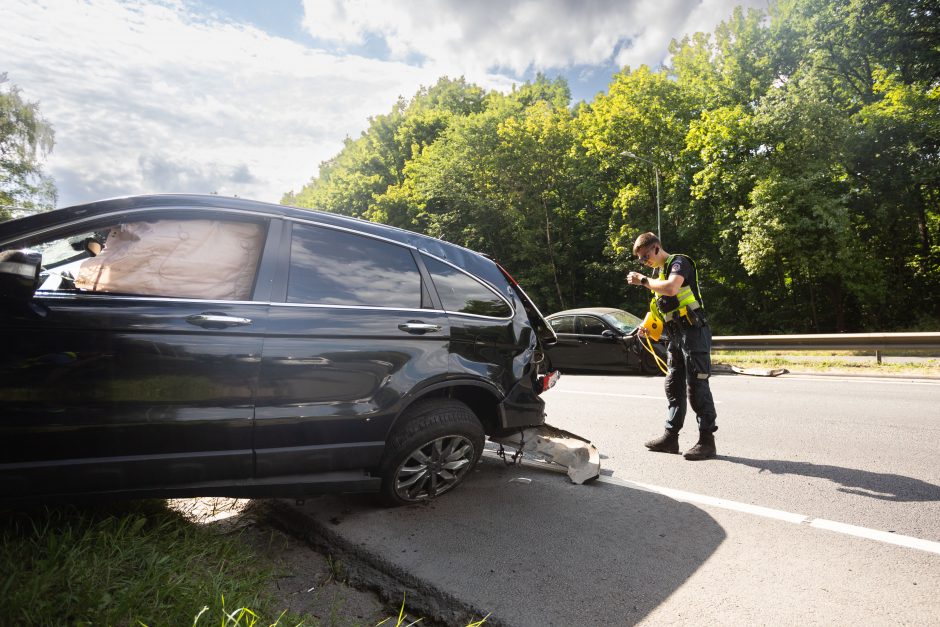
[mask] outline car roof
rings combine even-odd
[[[146,210],[181,209],[231,209],[263,215],[309,221],[383,238],[412,247],[448,261],[496,286],[505,286],[506,280],[493,261],[482,254],[439,239],[391,226],[333,213],[251,200],[214,195],[184,194],[159,194],[112,198],[48,211],[0,222],[0,244],[15,239],[18,235],[36,231],[73,220],[134,210],[137,215],[146,215]]]
[[[604,307],[589,307],[587,308],[583,308],[571,309],[553,313],[545,317],[550,318],[565,315],[588,314],[600,315],[624,311],[616,308]]]

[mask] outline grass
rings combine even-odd
[[[235,540],[189,521],[183,515],[166,507],[164,501],[140,501],[100,505],[43,507],[28,511],[0,512],[0,614],[5,624],[54,625],[200,625],[245,626],[278,624],[285,617],[276,612],[261,594],[271,570],[258,567],[258,559]]]
[[[331,608],[328,617],[299,616],[281,609],[269,591],[277,575],[277,567],[254,553],[250,542],[242,541],[238,524],[223,532],[206,524],[237,514],[241,506],[234,499],[179,499],[175,500],[122,501],[85,505],[42,506],[26,510],[0,510],[0,616],[4,625],[69,626],[113,625],[143,627],[171,625],[233,627],[281,627],[362,624],[338,607]],[[420,625],[423,620],[408,617],[403,599],[398,615],[377,623],[386,627]],[[329,578],[341,582],[346,570],[339,561],[328,555]],[[467,626],[480,627],[488,617]]]
[[[422,621],[424,619],[419,618],[413,621],[408,618],[405,612],[405,597],[403,596],[402,602],[399,613],[394,623],[391,623],[393,617],[387,618],[376,625],[376,627],[412,627]],[[409,621],[406,626],[405,622],[406,620]]]
[[[928,353],[915,351],[884,353],[881,365],[872,352],[852,351],[752,351],[714,350],[712,356],[713,363],[727,364],[745,368],[774,369],[785,368],[793,372],[856,374],[872,376],[884,375],[922,377],[940,376],[940,358]]]

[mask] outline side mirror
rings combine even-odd
[[[21,303],[29,303],[39,285],[39,277],[42,261],[42,255],[36,252],[24,250],[12,250],[0,252],[0,299],[10,302]]]
[[[611,339],[619,337],[615,332],[609,329],[605,329],[602,333],[601,335],[606,338]]]

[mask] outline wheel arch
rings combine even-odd
[[[402,419],[415,404],[428,399],[437,398],[445,398],[459,401],[467,405],[481,423],[485,433],[489,435],[497,432],[500,427],[500,403],[503,397],[499,392],[496,387],[489,383],[468,379],[462,379],[435,383],[422,389],[409,398],[402,406],[390,428],[389,434],[400,424]]]

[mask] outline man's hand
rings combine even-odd
[[[642,285],[643,278],[645,278],[645,275],[634,271],[630,271],[627,276],[627,280],[628,284],[633,285]]]

